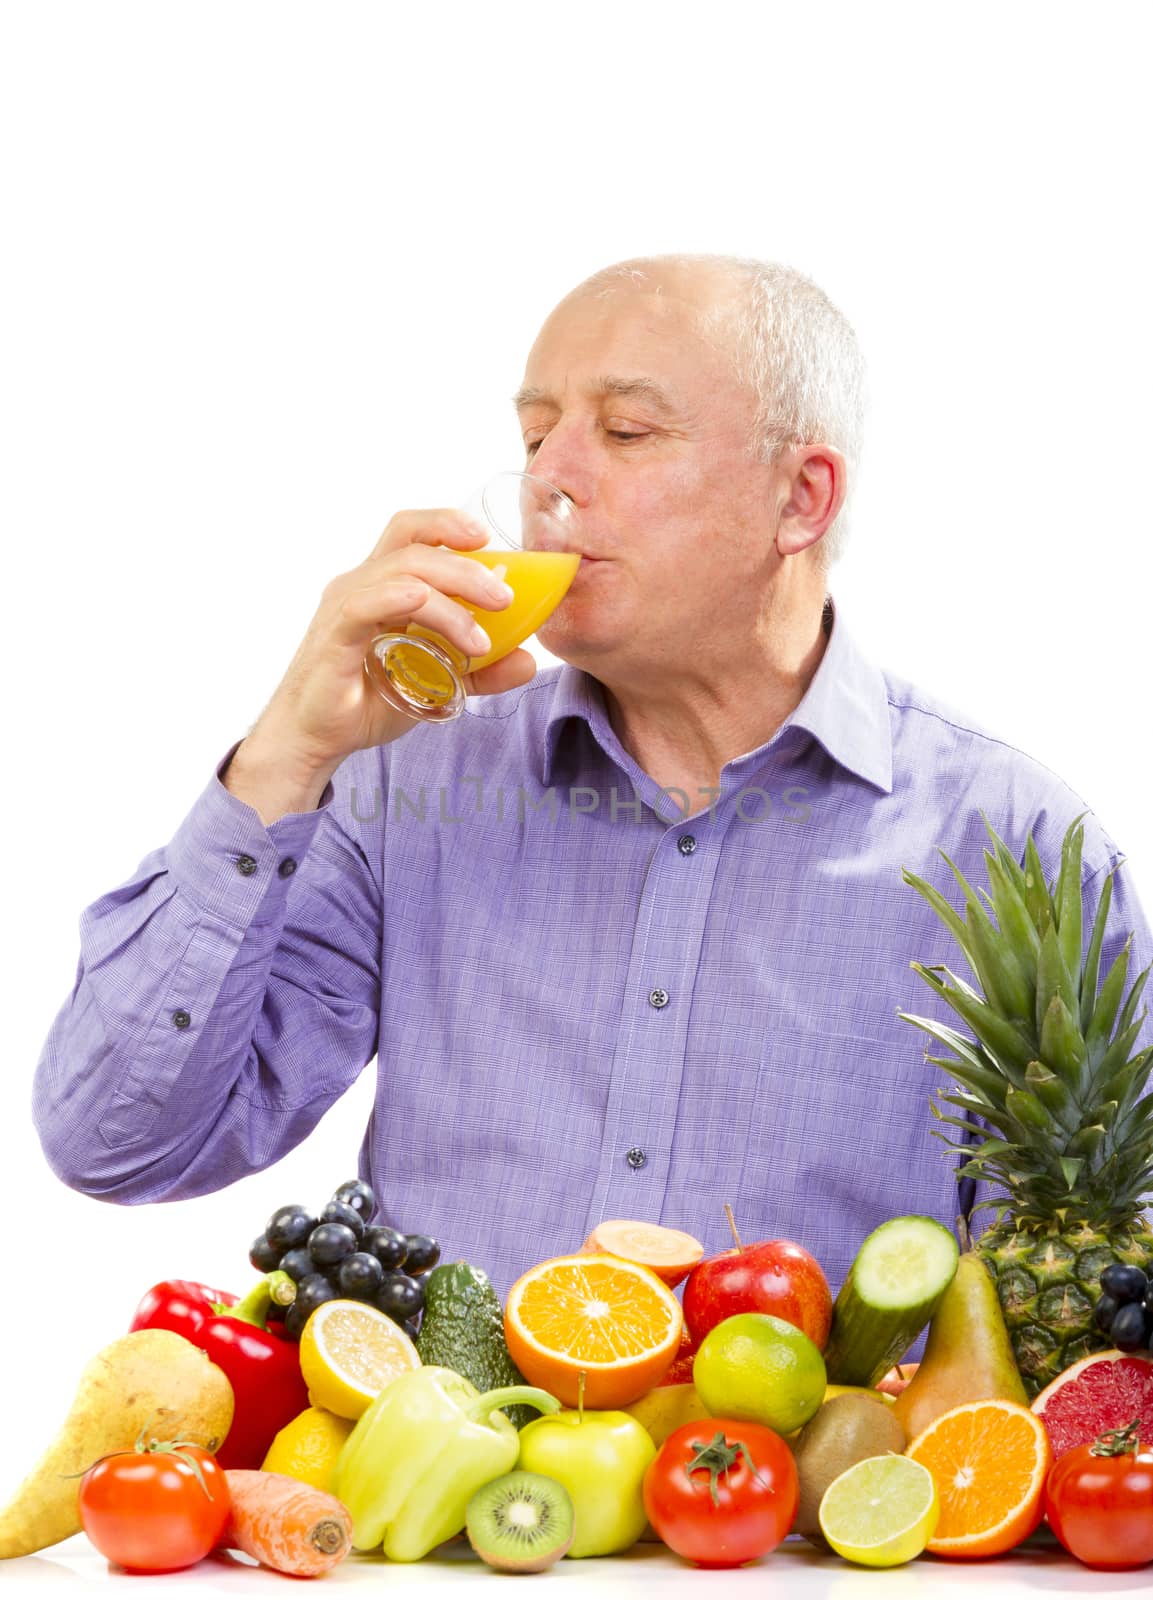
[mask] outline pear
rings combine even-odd
[[[911,1382],[897,1398],[893,1410],[911,1442],[945,1411],[959,1405],[987,1399],[1009,1399],[1027,1407],[1029,1401],[1016,1365],[993,1279],[980,1257],[971,1251],[961,1254],[955,1274],[933,1314],[922,1360]]]

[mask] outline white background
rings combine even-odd
[[[721,251],[783,259],[816,277],[856,326],[871,368],[871,415],[852,546],[832,585],[852,629],[875,657],[956,703],[1050,765],[1084,795],[1125,850],[1146,905],[1153,894],[1153,819],[1148,780],[1150,318],[1148,9],[1141,4],[763,5],[506,5],[58,4],[7,6],[0,24],[2,521],[6,564],[3,598],[6,1098],[0,1196],[6,1277],[3,1329],[6,1435],[0,1492],[28,1468],[89,1355],[124,1330],[142,1290],[167,1274],[244,1287],[249,1240],[281,1201],[320,1202],[354,1167],[373,1088],[370,1071],[299,1152],[223,1194],[179,1205],[119,1209],[65,1191],[43,1163],[27,1105],[43,1038],[74,977],[80,911],[171,835],[226,749],[260,713],[330,577],[361,561],[396,508],[456,503],[494,469],[521,463],[510,397],[539,324],[558,299],[593,269],[639,252]]]

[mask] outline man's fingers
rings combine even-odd
[[[466,549],[480,549],[488,539],[488,531],[470,519],[461,511],[451,508],[436,508],[427,510],[409,510],[398,512],[389,522],[373,550],[372,557],[389,554],[409,544],[447,544]]]
[[[393,630],[404,631],[417,612],[425,610],[432,591],[428,584],[414,577],[400,576],[365,589],[351,591],[338,603],[331,631],[332,640],[341,647],[366,641],[370,633]]]
[[[528,683],[534,675],[537,665],[535,658],[526,650],[518,648],[502,659],[465,677],[465,689],[467,694],[486,695],[499,694]]]

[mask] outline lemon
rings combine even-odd
[[[901,1454],[865,1458],[834,1478],[822,1497],[818,1514],[821,1531],[832,1548],[845,1559],[868,1567],[883,1568],[903,1564],[921,1554],[936,1528],[940,1510],[938,1491],[933,1475],[919,1462]]]
[[[355,1421],[365,1412],[378,1393],[403,1372],[422,1366],[413,1340],[386,1315],[363,1302],[337,1299],[323,1303],[309,1317],[299,1342],[300,1367],[313,1406]]]
[[[260,1470],[287,1475],[325,1492],[331,1492],[332,1472],[343,1445],[354,1425],[353,1421],[314,1406],[302,1412],[275,1435]]]
[[[707,1333],[693,1361],[693,1385],[710,1414],[740,1421],[752,1421],[769,1427],[784,1436],[803,1426],[815,1413],[826,1396],[826,1368],[820,1351],[804,1332],[782,1319],[762,1313],[740,1313],[724,1320]]]

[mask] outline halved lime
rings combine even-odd
[[[820,1502],[819,1515],[821,1529],[830,1546],[845,1559],[862,1565],[879,1568],[900,1565],[922,1553],[936,1528],[940,1509],[936,1483],[931,1473],[918,1462],[902,1455],[892,1454],[861,1460],[832,1481]]]

